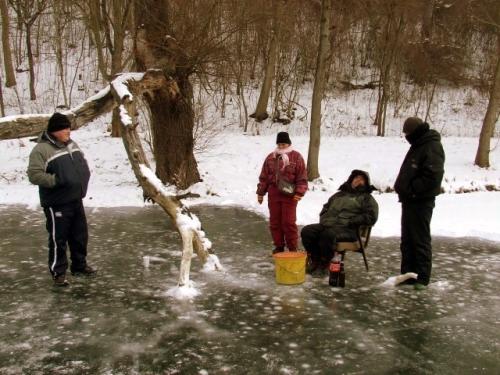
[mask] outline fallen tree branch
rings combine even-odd
[[[71,129],[75,130],[93,121],[97,118],[113,110],[118,104],[110,90],[110,86],[107,86],[81,104],[66,111],[61,112],[69,118],[72,123]],[[46,129],[48,120],[52,114],[32,114],[28,115],[20,115],[8,116],[0,118],[0,140],[19,138],[37,135]],[[124,82],[128,82],[126,90],[130,90],[136,95],[140,95],[146,92],[155,90],[163,85],[173,86],[172,90],[175,90],[175,82],[168,82],[161,70],[149,70],[144,73],[126,73],[118,75],[113,82],[118,90],[124,90]]]
[[[143,191],[143,195],[160,205],[173,221],[182,238],[183,246],[178,285],[182,286],[190,284],[189,278],[191,259],[195,250],[203,264],[209,257],[213,257],[212,262],[216,270],[221,268],[217,258],[209,253],[211,242],[206,238],[198,218],[187,209],[176,196],[175,189],[170,190],[159,180],[151,169],[143,149],[141,141],[136,129],[138,125],[137,118],[137,112],[134,97],[145,94],[154,95],[154,90],[165,86],[175,96],[179,89],[174,81],[168,80],[160,70],[149,70],[144,73],[128,73],[119,75],[111,82],[109,86],[76,107],[64,112],[72,122],[72,129],[77,129],[100,116],[111,111],[118,106],[120,111],[120,122],[122,139],[134,173]],[[0,118],[0,139],[8,139],[36,135],[45,129],[50,115],[29,115],[11,116]]]
[[[345,81],[341,80],[342,81],[338,81],[342,84],[344,90],[357,90],[370,89],[374,89],[378,86],[378,81],[371,81],[367,83],[363,84],[355,84],[349,81]]]
[[[190,213],[175,196],[175,191],[169,191],[151,170],[142,146],[137,130],[137,111],[132,95],[115,88],[115,83],[111,82],[111,89],[116,101],[120,101],[120,120],[122,139],[135,175],[143,190],[143,194],[161,206],[170,217],[174,223],[182,238],[183,246],[179,280],[179,286],[189,285],[189,276],[191,260],[194,249],[202,262],[205,263],[209,255],[208,251],[211,247],[210,241],[205,237],[205,233],[201,229],[201,224],[195,215]]]

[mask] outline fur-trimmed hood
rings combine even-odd
[[[340,191],[355,192],[371,193],[376,190],[378,190],[372,185],[371,184],[371,180],[368,172],[361,170],[355,169],[353,170],[352,170],[350,175],[348,178],[339,188]],[[366,185],[363,188],[359,189],[354,189],[350,186],[354,178],[359,175],[360,175],[364,177],[366,181]]]

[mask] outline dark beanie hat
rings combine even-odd
[[[276,144],[282,143],[289,144],[291,145],[292,143],[290,139],[289,134],[286,132],[279,132],[277,135]]]
[[[416,117],[410,117],[405,120],[403,127],[403,133],[407,135],[409,135],[413,133],[416,129],[424,123],[420,118]]]
[[[71,123],[68,118],[64,115],[60,113],[56,112],[50,118],[48,122],[47,131],[48,132],[50,133],[58,131],[63,129],[70,128],[71,128]]]

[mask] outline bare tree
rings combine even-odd
[[[146,95],[146,101],[150,110],[153,136],[154,154],[156,162],[156,173],[163,183],[170,183],[184,189],[199,181],[200,177],[193,151],[194,147],[193,135],[194,119],[192,86],[189,78],[193,71],[192,61],[173,36],[173,31],[171,25],[170,2],[166,0],[138,0],[135,4],[135,12],[136,24],[140,26],[136,36],[135,59],[138,69],[144,71],[151,68],[161,69],[169,80],[173,81],[178,90],[173,92],[166,87],[158,89]]]
[[[3,56],[5,72],[5,87],[11,87],[16,85],[16,79],[13,66],[12,55],[10,44],[10,32],[9,28],[10,20],[9,13],[7,5],[6,0],[0,0],[0,11],[2,19],[2,38]]]
[[[190,286],[189,276],[191,261],[195,250],[202,264],[206,262],[208,258],[212,258],[214,269],[220,269],[220,264],[215,256],[209,253],[212,244],[206,237],[198,218],[185,207],[177,196],[173,195],[165,188],[151,170],[137,131],[138,126],[136,104],[134,97],[139,96],[146,91],[161,88],[168,88],[171,92],[175,92],[179,89],[174,81],[169,82],[159,70],[119,77],[95,96],[65,113],[72,122],[72,129],[77,129],[82,126],[117,107],[120,107],[120,122],[122,129],[122,139],[133,170],[139,184],[142,188],[144,196],[159,204],[170,217],[182,239],[182,254],[178,286]],[[50,115],[34,115],[10,117],[0,120],[0,139],[18,138],[23,136],[35,134],[45,127]]]
[[[30,78],[29,82],[30,96],[31,101],[36,99],[35,85],[34,58],[32,48],[32,28],[40,15],[44,12],[48,5],[48,0],[8,0],[16,13],[18,18],[18,22],[24,26],[26,34],[25,35],[25,40],[27,51],[29,70]]]
[[[3,93],[2,82],[1,73],[0,75],[0,116],[3,117],[5,116],[5,109]]]
[[[127,26],[129,22],[131,9],[133,0],[90,0],[87,2],[83,2],[79,4],[84,16],[85,21],[91,33],[92,39],[96,48],[99,69],[104,79],[109,81],[118,73],[124,69],[126,59],[125,52],[125,45]],[[120,137],[120,129],[119,114],[117,109],[114,109],[112,117],[111,137]],[[108,64],[103,49],[105,48],[110,57],[110,63]]]
[[[261,90],[255,112],[249,116],[256,118],[255,119],[259,122],[268,118],[267,107],[272,86],[275,74],[278,46],[278,30],[279,0],[271,0],[273,16],[272,19],[271,35],[267,55],[267,60],[265,66],[265,71],[264,78]]]
[[[54,24],[54,34],[53,38],[59,75],[59,80],[61,85],[61,89],[63,94],[64,103],[65,107],[69,107],[70,103],[69,103],[66,85],[66,81],[65,72],[66,72],[64,60],[64,49],[63,45],[64,31],[67,20],[66,16],[70,13],[65,11],[65,0],[53,0],[52,9],[52,17]]]
[[[389,102],[391,91],[391,83],[395,81],[392,72],[395,59],[399,46],[399,43],[404,25],[404,16],[397,10],[398,6],[395,1],[391,0],[387,5],[388,6],[382,39],[380,54],[378,61],[379,77],[377,110],[374,124],[377,126],[377,136],[385,136],[385,126],[387,106]]]
[[[498,57],[495,71],[493,77],[493,82],[491,86],[487,110],[484,118],[479,139],[479,143],[474,164],[482,168],[488,168],[490,165],[489,157],[490,149],[490,141],[493,136],[495,128],[495,125],[499,117],[500,111],[500,33],[498,39]]]
[[[319,169],[319,155],[321,135],[321,105],[324,94],[326,71],[330,46],[330,21],[332,10],[332,0],[322,0],[321,5],[320,37],[317,55],[316,68],[313,91],[311,114],[310,136],[309,143],[307,166],[308,178],[310,182],[320,176]]]

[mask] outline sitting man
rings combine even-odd
[[[337,241],[355,241],[357,237],[357,228],[362,225],[370,226],[374,225],[378,217],[378,205],[371,193],[375,188],[371,185],[368,173],[361,170],[353,170],[347,181],[340,186],[338,192],[333,195],[323,207],[320,213],[320,223],[307,225],[301,231],[302,242],[308,254],[308,272],[316,276],[326,276],[329,263],[333,256]]]

